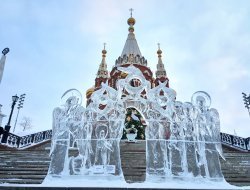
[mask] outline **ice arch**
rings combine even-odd
[[[166,87],[166,83],[159,83],[158,86],[151,89],[150,84],[144,77],[140,70],[133,66],[121,67],[118,69],[128,74],[125,79],[120,79],[117,83],[117,90],[110,87],[107,83],[103,83],[101,88],[93,93],[91,97],[91,102],[86,109],[81,106],[81,97],[78,90],[73,89],[64,94],[65,104],[61,107],[55,108],[53,114],[53,135],[51,153],[51,162],[48,173],[47,178],[60,177],[66,176],[74,178],[76,176],[86,179],[95,179],[97,178],[107,180],[124,180],[121,167],[120,150],[119,144],[122,134],[124,123],[126,108],[130,107],[134,107],[142,114],[146,121],[147,125],[146,132],[146,180],[154,182],[165,182],[172,179],[179,178],[183,179],[200,178],[211,180],[223,180],[223,176],[221,172],[218,154],[222,155],[219,132],[220,132],[219,114],[214,108],[209,109],[211,100],[207,93],[200,91],[195,93],[192,97],[192,103],[188,102],[184,103],[175,100],[177,95],[174,90]],[[77,151],[77,155],[69,155],[71,148],[71,140]],[[139,82],[136,86],[131,83],[134,79]],[[65,98],[66,94],[70,96]]]

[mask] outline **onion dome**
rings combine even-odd
[[[93,87],[89,88],[86,92],[86,97],[90,97],[95,90],[95,89],[96,88]]]
[[[120,76],[123,78],[126,78],[128,74],[124,72],[122,72]]]
[[[134,32],[134,27],[133,27],[136,22],[136,20],[132,17],[132,13],[133,9],[132,8],[130,9],[131,13],[131,17],[127,20],[127,24],[129,25],[128,31],[132,33]]]
[[[127,21],[127,22],[129,26],[133,26],[135,24],[136,20],[132,17],[130,17]]]
[[[102,51],[103,56],[102,54],[102,57],[106,57],[106,54],[107,52],[104,48]]]
[[[160,48],[160,43],[156,44],[158,45],[158,50],[157,51],[158,57],[162,57],[161,53],[162,55],[162,50]]]
[[[162,57],[161,53],[162,55],[162,50],[158,49],[160,50],[157,51],[158,57]]]

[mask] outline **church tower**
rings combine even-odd
[[[101,83],[103,82],[105,83],[109,77],[108,74],[107,66],[106,61],[106,55],[107,51],[105,49],[105,45],[106,45],[104,42],[104,49],[102,51],[102,60],[99,66],[99,67],[95,81],[95,88],[99,88],[101,87]]]
[[[95,85],[91,88],[87,90],[86,94],[87,102],[87,106],[90,102],[92,93],[97,90],[101,87],[102,82],[106,83],[108,80],[108,85],[116,89],[117,80],[126,78],[127,74],[120,71],[117,67],[127,67],[132,65],[139,69],[142,73],[146,80],[150,82],[152,88],[159,85],[159,81],[162,83],[169,80],[166,73],[162,59],[162,51],[158,43],[158,52],[157,50],[158,57],[158,61],[156,73],[156,78],[153,77],[153,73],[149,67],[147,61],[142,54],[136,39],[134,31],[135,31],[134,26],[136,22],[132,15],[133,8],[129,10],[131,11],[130,18],[126,21],[129,26],[128,31],[128,35],[124,46],[121,55],[116,59],[115,63],[109,75],[107,68],[106,60],[105,60],[107,52],[105,49],[105,43],[102,52],[102,60],[99,67],[95,81]],[[165,86],[169,87],[168,81]],[[142,92],[143,97],[145,92]],[[136,85],[136,80],[134,84]],[[126,92],[123,93],[126,95]]]
[[[166,71],[164,67],[164,65],[162,61],[162,50],[160,49],[160,45],[158,42],[158,52],[157,50],[158,57],[158,61],[156,75],[155,86],[158,86],[159,84],[159,80],[162,83],[166,81],[168,81],[169,81],[167,77]],[[167,82],[166,87],[169,87],[169,83]]]
[[[152,88],[154,84],[153,74],[151,70],[147,65],[147,61],[142,55],[135,36],[134,29],[135,31],[134,26],[136,22],[136,21],[132,16],[132,9],[130,9],[131,13],[131,17],[127,20],[127,24],[129,25],[128,31],[129,31],[124,47],[122,51],[121,56],[119,56],[115,63],[115,66],[110,73],[110,77],[109,84],[114,88],[116,88],[116,82],[121,78],[125,78],[126,74],[118,70],[117,67],[127,67],[131,65],[132,65],[140,69],[146,79],[150,82]]]

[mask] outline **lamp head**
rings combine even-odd
[[[2,54],[5,55],[9,52],[9,48],[6,48],[2,50]]]
[[[16,94],[15,96],[12,96],[12,100],[13,102],[17,102],[19,98]]]

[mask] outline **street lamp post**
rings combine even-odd
[[[246,93],[243,93],[242,91],[243,99],[245,106],[247,109],[249,113],[249,117],[250,115],[250,93],[247,97]]]
[[[16,94],[15,96],[12,96],[12,102],[11,111],[8,121],[7,125],[5,125],[4,133],[3,134],[2,141],[0,142],[5,143],[7,142],[7,140],[8,136],[11,126],[10,127],[11,120],[13,113],[15,105],[19,98]]]
[[[16,128],[17,121],[19,114],[20,109],[23,108],[23,104],[25,97],[26,94],[22,94],[21,96],[20,94],[19,102],[17,108],[18,110],[15,122],[13,130],[13,134],[15,132],[15,128]]]

